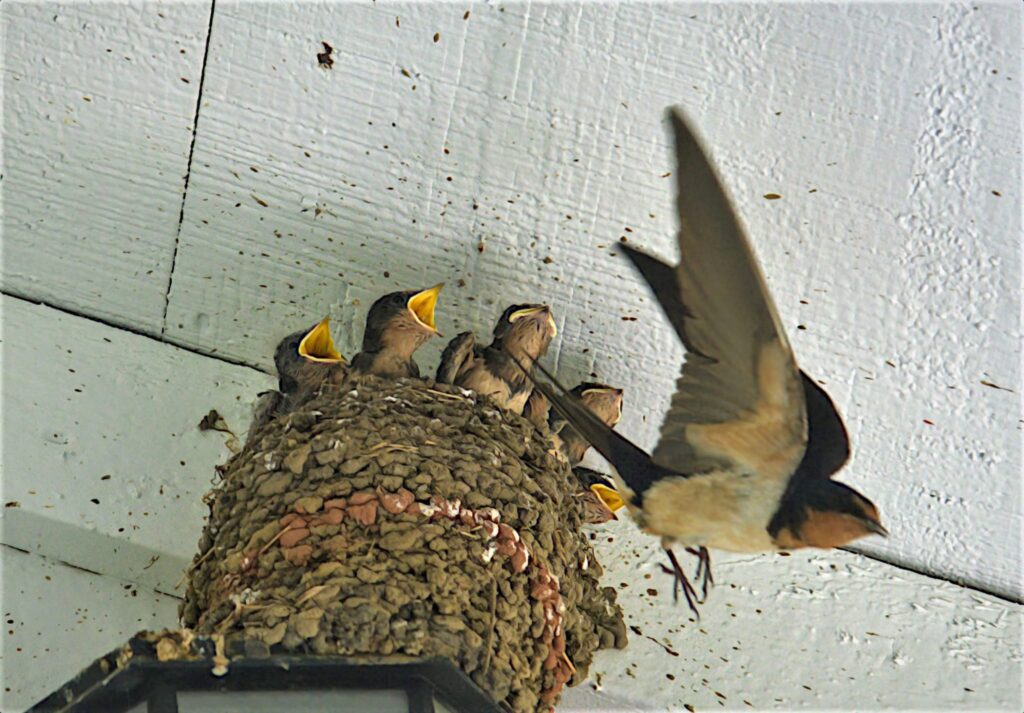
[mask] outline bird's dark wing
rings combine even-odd
[[[581,485],[586,488],[596,484],[604,485],[608,487],[614,487],[614,482],[610,475],[582,466],[574,466],[572,469],[573,474],[579,479]]]
[[[841,417],[827,393],[805,373],[801,371],[807,411],[808,433],[807,445],[799,472],[818,478],[829,478],[841,469],[849,459],[851,451],[847,432]]]
[[[795,360],[755,256],[711,164],[689,126],[678,112],[669,113],[675,136],[680,263],[674,268],[627,246],[621,246],[648,283],[690,354],[685,362],[652,458],[659,465],[687,473],[705,472],[711,463],[726,461],[769,477],[788,477],[800,459],[807,433],[803,390]]]
[[[473,333],[468,331],[459,334],[451,340],[443,351],[436,375],[436,382],[453,384],[457,375],[462,371],[464,367],[474,356],[475,340]]]
[[[604,423],[577,398],[567,390],[537,361],[533,364],[549,380],[550,384],[535,378],[531,372],[524,368],[534,383],[534,387],[542,392],[551,404],[552,408],[584,437],[606,460],[614,466],[620,478],[637,494],[641,494],[654,482],[668,472],[655,464],[647,453]]]

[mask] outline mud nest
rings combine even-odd
[[[516,711],[546,710],[554,704],[564,684],[585,680],[595,649],[626,646],[625,626],[612,589],[599,586],[600,569],[582,526],[578,486],[565,462],[553,454],[546,434],[523,419],[458,388],[421,381],[386,381],[370,378],[347,384],[264,426],[221,471],[222,480],[209,496],[210,518],[200,541],[181,612],[182,624],[199,634],[261,642],[271,651],[378,657],[444,657],[452,660],[492,697]]]

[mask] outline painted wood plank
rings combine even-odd
[[[848,553],[797,554],[787,559],[777,557],[721,559],[717,564],[718,586],[703,609],[700,624],[689,620],[686,608],[672,605],[670,580],[656,568],[656,557],[646,544],[616,533],[611,543],[604,537],[596,543],[607,569],[605,581],[618,589],[632,630],[628,649],[600,653],[585,684],[566,693],[559,711],[682,709],[687,703],[697,710],[752,707],[756,709],[923,709],[1021,710],[1021,606]],[[4,711],[20,711],[139,629],[172,626],[176,620],[176,600],[139,587],[5,548],[0,551],[4,588],[4,614],[9,631],[3,646]]]
[[[211,3],[154,2],[142,4],[99,2],[7,2],[3,3],[4,77],[4,258],[2,262],[3,290],[158,334],[161,328],[186,175]]]
[[[2,299],[3,346],[2,357],[4,472],[0,493],[5,506],[0,514],[0,533],[3,543],[171,593],[195,551],[206,511],[202,496],[211,486],[214,465],[228,456],[221,433],[198,431],[199,420],[214,407],[243,435],[254,395],[272,383],[267,374],[197,355],[164,343],[10,297]]]
[[[616,588],[632,632],[628,648],[622,651],[599,652],[587,682],[567,694],[559,711],[593,711],[712,710],[969,710],[1014,711],[1022,709],[1022,632],[1024,607],[846,552],[716,558],[716,582],[698,622],[692,621],[685,605],[672,604],[671,579],[657,567],[664,556],[616,532],[613,543],[603,536],[596,545],[607,570],[603,582]]]
[[[893,538],[861,545],[865,552],[1020,599],[1019,285],[1020,157],[1019,9],[1006,6],[847,5],[822,7],[643,4],[329,4],[301,6],[221,2],[213,25],[206,87],[167,326],[170,339],[267,367],[276,339],[325,313],[334,314],[343,351],[355,351],[368,301],[388,290],[448,280],[438,325],[448,335],[469,327],[486,333],[504,304],[548,300],[558,311],[561,333],[551,358],[567,379],[590,374],[628,389],[623,432],[651,446],[682,355],[668,327],[613,245],[622,238],[673,258],[672,166],[662,116],[670,103],[686,106],[706,137],[752,237],[805,369],[825,383],[848,419],[857,455],[843,477],[878,501]],[[420,362],[432,368],[443,343],[435,339]],[[318,66],[323,40],[333,47],[331,68]]]
[[[178,600],[132,583],[70,567],[54,560],[0,546],[0,573],[2,577],[4,632],[0,662],[0,709],[9,713],[19,713],[39,701],[96,659],[122,644],[138,631],[176,626]]]

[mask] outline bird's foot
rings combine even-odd
[[[678,595],[681,587],[688,605],[699,621],[701,615],[696,605],[698,600],[696,592],[681,567],[674,553],[671,549],[666,549],[672,565],[671,570],[663,565],[661,569],[674,576],[673,591],[674,602],[678,602]]]
[[[687,552],[699,558],[694,580],[701,580],[702,588],[702,597],[699,603],[703,603],[707,600],[709,586],[714,585],[714,578],[711,570],[710,553],[706,547],[702,546],[696,549],[689,547],[685,548]]]

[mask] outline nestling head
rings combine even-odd
[[[325,318],[309,328],[292,333],[281,340],[276,349],[274,359],[279,378],[279,389],[285,393],[292,392],[302,384],[323,377],[317,375],[337,372],[341,373],[338,367],[343,367],[346,361],[337,350],[330,334],[329,317]]]
[[[428,289],[395,292],[385,295],[374,302],[368,311],[363,341],[363,352],[374,352],[383,349],[392,349],[409,355],[430,338],[439,335],[435,323],[435,311],[439,293],[444,285],[440,283]]]
[[[620,421],[623,407],[623,390],[598,383],[586,382],[580,384],[572,389],[571,393],[580,399],[582,403],[608,426],[613,427]]]
[[[548,305],[527,304],[511,305],[506,309],[493,330],[494,344],[518,359],[525,356],[535,360],[544,355],[557,332],[555,322]]]

